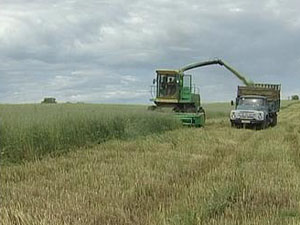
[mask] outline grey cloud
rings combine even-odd
[[[231,0],[177,1],[162,0],[144,1],[121,1],[117,0],[105,1],[62,1],[54,0],[42,1],[38,0],[27,2],[14,0],[0,2],[0,102],[22,102],[39,101],[45,95],[52,95],[63,101],[112,102],[133,102],[148,103],[149,89],[156,68],[177,68],[191,62],[217,57],[224,59],[255,81],[283,83],[284,96],[299,92],[300,49],[298,42],[300,35],[300,17],[297,11],[299,3],[294,0],[286,2],[273,0],[257,1],[244,0],[237,2]],[[222,101],[234,98],[236,86],[240,82],[223,68],[209,67],[189,72],[195,75],[195,82],[201,89],[201,93],[203,101]],[[215,94],[217,89],[221,93]]]

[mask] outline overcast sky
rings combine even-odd
[[[155,69],[160,68],[176,69],[193,62],[217,58],[223,59],[255,82],[282,83],[282,97],[300,93],[300,2],[296,0],[241,0],[237,1],[229,0],[107,0],[0,0],[0,103],[18,103],[39,102],[46,96],[56,97],[58,101],[110,103],[149,103],[150,94],[149,88],[155,75]],[[228,101],[235,98],[236,88],[241,82],[222,67],[216,65],[190,71],[194,76],[194,82],[200,89],[203,102],[220,101]]]

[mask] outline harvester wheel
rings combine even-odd
[[[148,109],[148,110],[152,111],[156,110],[157,106],[151,105],[153,106],[149,106]]]
[[[204,122],[202,126],[204,126],[206,119],[206,115],[205,111],[202,107],[199,109],[199,113],[203,113],[204,118],[203,119],[204,121],[202,122]]]

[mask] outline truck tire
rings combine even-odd
[[[267,120],[263,123],[263,129],[265,129],[269,127],[270,121],[269,119]]]
[[[275,114],[273,118],[271,119],[273,119],[271,125],[273,127],[275,127],[277,124],[277,114]]]
[[[266,120],[262,122],[259,127],[261,130],[266,129],[268,126],[268,121]]]

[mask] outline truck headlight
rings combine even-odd
[[[233,110],[230,115],[230,117],[232,120],[236,119],[236,114]]]
[[[256,115],[258,120],[264,120],[264,113],[262,112],[260,112]]]

